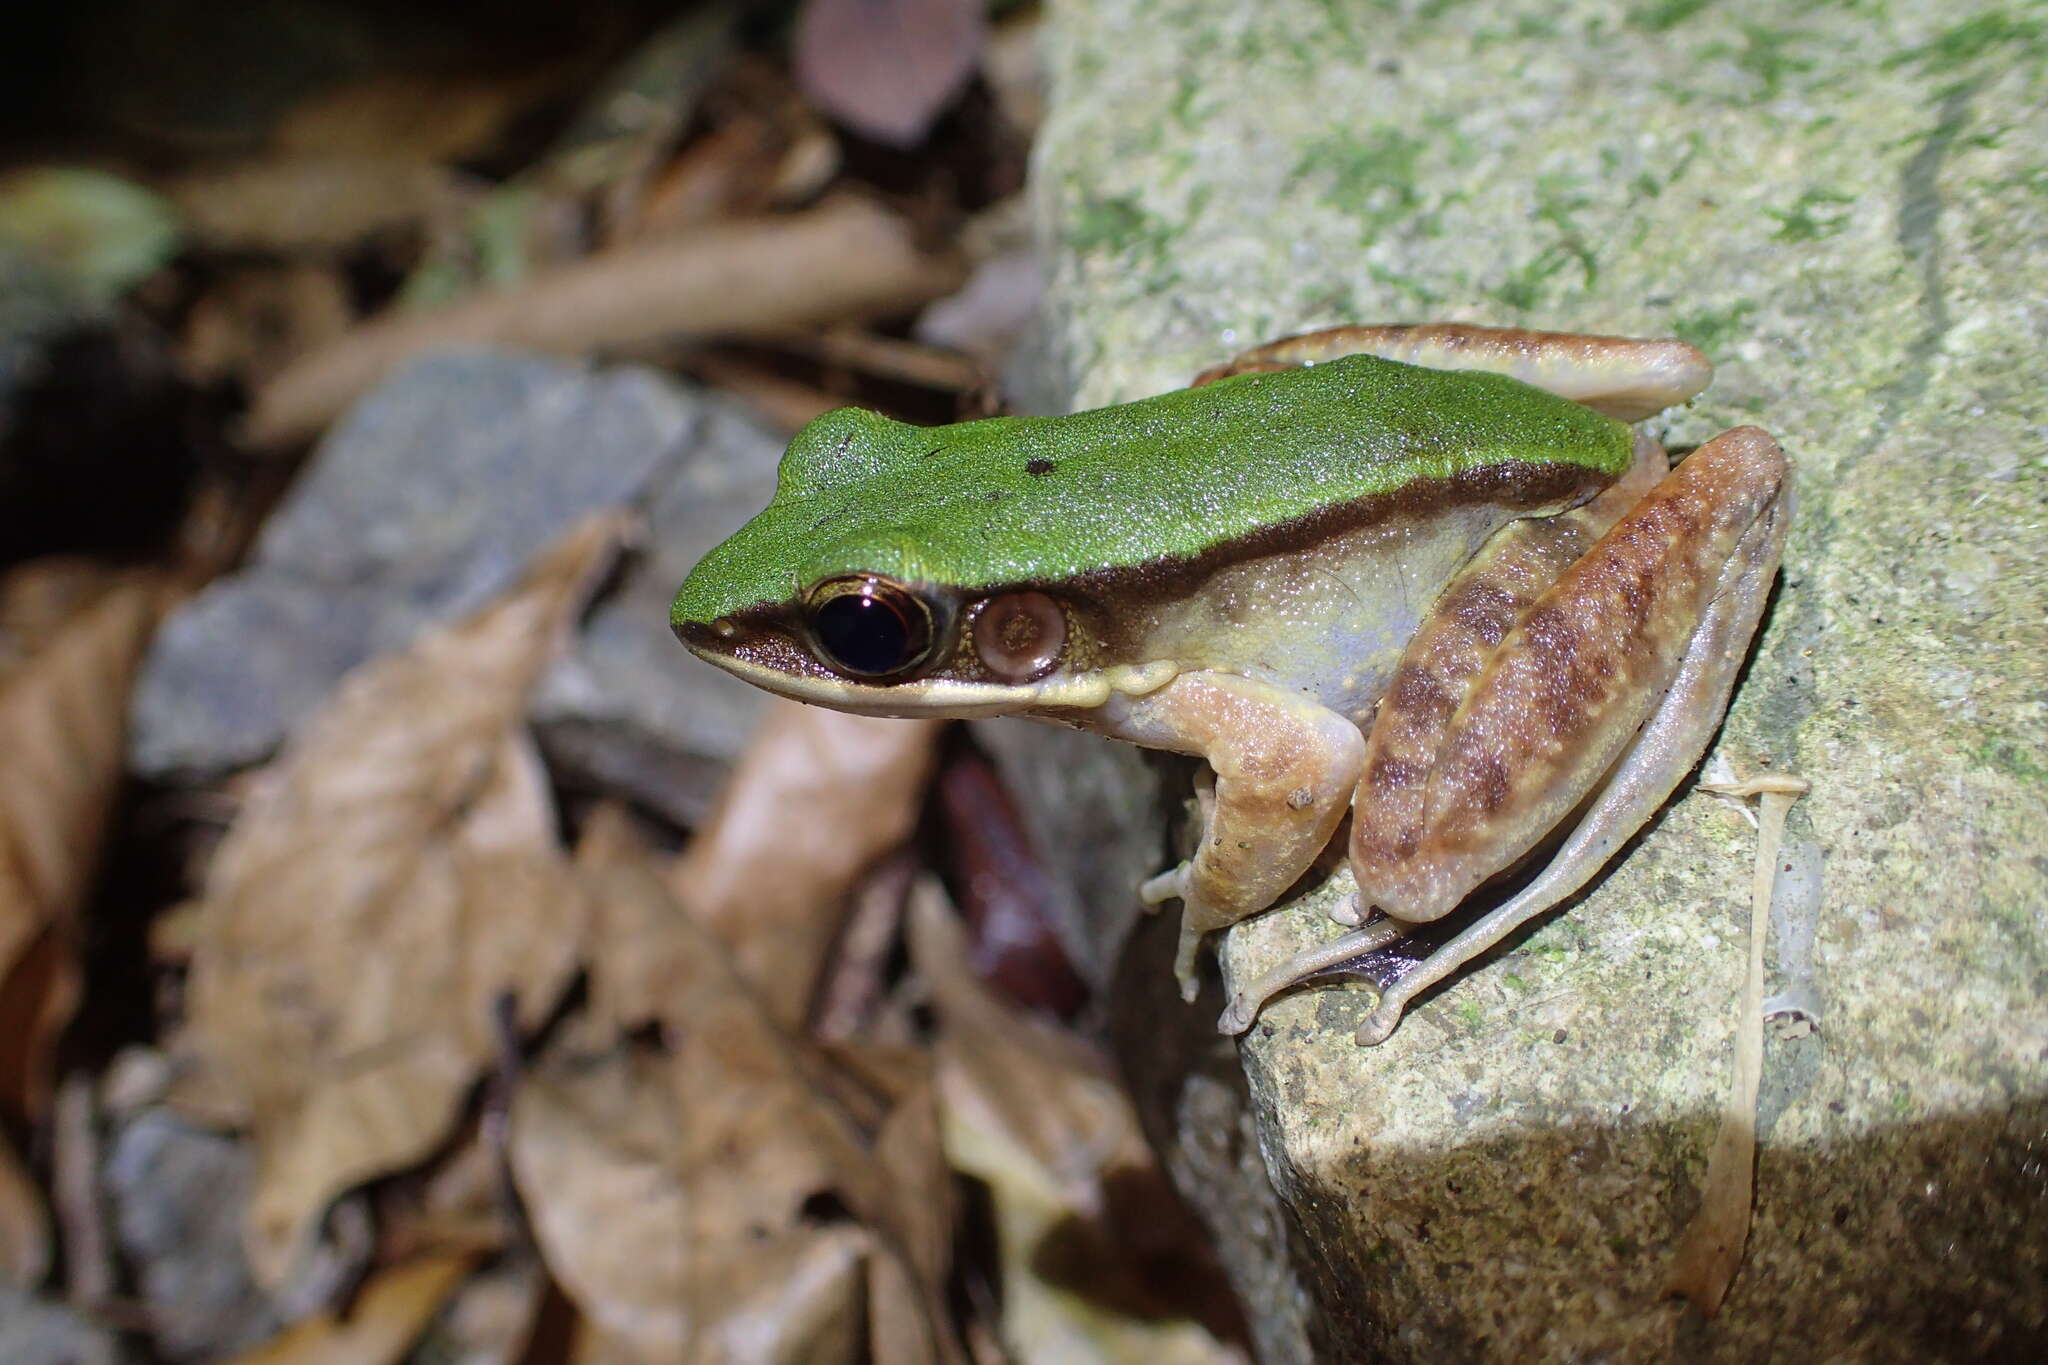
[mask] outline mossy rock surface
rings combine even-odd
[[[1754,837],[1745,813],[1708,795],[1682,794],[1586,895],[1423,1001],[1380,1049],[1352,1045],[1371,991],[1326,986],[1279,1000],[1234,1053],[1202,1034],[1219,996],[1181,1011],[1146,928],[1114,971],[1128,1019],[1121,1047],[1178,1175],[1223,1242],[1268,1360],[1843,1360],[2024,1358],[2048,1332],[2048,613],[2048,10],[2037,4],[1660,0],[1614,3],[1093,0],[1054,5],[1052,112],[1039,149],[1037,200],[1055,262],[1048,373],[1076,408],[1160,392],[1244,345],[1335,322],[1446,319],[1692,339],[1720,365],[1705,397],[1651,425],[1678,448],[1752,421],[1773,431],[1795,462],[1799,498],[1783,578],[1709,769],[1798,771],[1815,785],[1795,814],[1778,897],[1769,992],[1814,1014],[1817,1030],[1767,1045],[1755,1224],[1744,1269],[1717,1320],[1659,1296],[1728,1090]],[[1186,772],[1116,758],[1087,781],[1124,791],[1124,864],[1174,809]],[[1233,932],[1223,954],[1233,972],[1331,930],[1314,899]],[[1131,921],[1126,866],[1076,865],[1089,922],[1107,944]],[[1014,751],[1016,768],[1096,762],[1064,740]],[[1048,827],[1061,821],[1055,782],[1034,797]]]

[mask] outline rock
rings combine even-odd
[[[703,809],[703,778],[734,753],[756,694],[690,659],[668,634],[666,602],[685,566],[767,500],[782,442],[723,401],[638,369],[594,370],[557,361],[480,352],[439,355],[410,366],[358,406],[330,435],[266,530],[247,568],[212,585],[165,623],[137,693],[131,759],[143,774],[165,780],[211,776],[264,758],[351,666],[404,644],[422,625],[466,614],[512,583],[530,558],[586,512],[638,504],[649,509],[649,552],[635,562],[535,702],[554,743],[602,780],[626,779],[645,798],[684,819]]]
[[[67,1307],[31,1296],[10,1285],[0,1285],[0,1359],[11,1365],[126,1365],[135,1358],[121,1349],[114,1332]]]
[[[1142,923],[1115,974],[1118,1046],[1172,1169],[1217,1235],[1270,1365],[1306,1360],[2025,1358],[2048,1334],[2048,1196],[2039,1169],[2048,1127],[2048,863],[2039,854],[2048,816],[2048,573],[2039,542],[2048,506],[2048,273],[2039,229],[2048,140],[2048,31],[1987,4],[1786,9],[1753,0],[1714,5],[1274,6],[1110,0],[1055,7],[1052,105],[1039,150],[1037,194],[1057,237],[1044,374],[1074,374],[1073,407],[1147,395],[1257,341],[1332,323],[1446,318],[1694,340],[1721,364],[1713,389],[1651,427],[1682,448],[1742,421],[1767,425],[1793,457],[1801,502],[1776,598],[1710,765],[1802,772],[1816,790],[1796,811],[1775,913],[1787,942],[1767,989],[1818,1013],[1817,1030],[1766,1047],[1755,1224],[1733,1292],[1714,1321],[1661,1294],[1729,1085],[1754,836],[1740,810],[1687,790],[1581,897],[1422,1001],[1381,1048],[1351,1042],[1373,992],[1326,983],[1279,999],[1238,1046],[1244,1081],[1205,1034],[1221,995],[1182,1009],[1164,969],[1168,923]],[[1105,751],[1019,746],[1007,756],[1021,791],[1126,781],[1118,822],[1158,835],[1158,798]],[[1321,894],[1233,930],[1223,953],[1233,977],[1330,932]],[[1131,919],[1128,883],[1083,868],[1082,901],[1098,926]],[[1157,764],[1177,810],[1187,770]]]
[[[247,1144],[193,1128],[163,1110],[146,1110],[120,1128],[105,1161],[105,1187],[118,1245],[149,1318],[154,1348],[169,1360],[221,1360],[266,1338],[279,1328],[266,1298],[252,1281],[242,1249],[242,1231],[255,1155]]]
[[[731,403],[697,393],[697,419],[684,452],[669,462],[648,490],[648,539],[619,585],[590,613],[575,650],[546,676],[532,706],[544,746],[557,769],[572,769],[603,790],[628,792],[683,824],[700,822],[723,781],[723,772],[749,734],[767,696],[683,651],[668,627],[669,606],[679,584],[700,558],[769,502],[784,441]]]

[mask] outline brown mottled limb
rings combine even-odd
[[[1754,427],[1722,435],[1686,461],[1551,585],[1498,645],[1446,733],[1428,777],[1420,828],[1406,856],[1393,857],[1353,836],[1362,900],[1410,922],[1436,920],[1555,831],[1630,746],[1693,647],[1708,601],[1726,590],[1724,575],[1742,564],[1736,546],[1776,505],[1785,464],[1774,442]]]
[[[1768,435],[1753,427],[1724,433],[1691,458],[1716,450],[1751,464],[1751,475],[1767,490],[1722,568],[1685,650],[1680,667],[1624,759],[1615,767],[1591,808],[1531,884],[1438,949],[1415,972],[1389,987],[1356,1035],[1360,1045],[1376,1045],[1391,1034],[1409,1000],[1582,887],[1656,811],[1698,761],[1721,722],[1780,562],[1792,505],[1782,453]]]
[[[1144,883],[1140,896],[1150,904],[1178,897],[1185,906],[1176,969],[1184,997],[1192,1000],[1198,988],[1194,958],[1206,934],[1266,908],[1303,874],[1328,842],[1356,784],[1363,759],[1364,737],[1346,718],[1287,691],[1240,677],[1199,672],[1182,675],[1153,693],[1121,703],[1109,717],[1111,734],[1146,745],[1204,757],[1215,772],[1214,792],[1197,852],[1189,861]]]
[[[1718,726],[1779,561],[1790,511],[1783,455],[1765,432],[1743,427],[1702,448],[1563,576],[1507,638],[1459,714],[1440,757],[1442,789],[1431,783],[1429,817],[1449,871],[1411,871],[1397,915],[1429,919],[1498,871],[1556,827],[1606,775],[1598,796],[1545,868],[1518,894],[1468,927],[1386,991],[1357,1036],[1362,1045],[1389,1037],[1408,1001],[1581,887],[1655,811],[1695,763]],[[1220,1026],[1235,1032],[1248,1024],[1267,995],[1370,949],[1370,927],[1295,958],[1234,999]],[[1516,756],[1513,774],[1500,767],[1502,753]]]
[[[1664,452],[1652,439],[1639,434],[1635,463],[1628,473],[1588,505],[1557,517],[1520,520],[1502,529],[1447,586],[1402,657],[1373,718],[1363,779],[1354,800],[1351,855],[1361,883],[1360,908],[1375,905],[1408,919],[1432,918],[1389,898],[1428,837],[1427,796],[1446,740],[1503,642],[1528,611],[1595,542],[1670,471]]]
[[[1709,386],[1712,364],[1696,348],[1679,341],[1596,336],[1447,323],[1337,327],[1273,342],[1247,351],[1197,377],[1197,385],[1234,374],[1290,368],[1362,353],[1429,368],[1483,370],[1506,374],[1631,423],[1688,400]]]

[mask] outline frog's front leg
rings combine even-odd
[[[1199,845],[1192,859],[1144,884],[1140,896],[1150,904],[1179,897],[1184,909],[1175,969],[1184,999],[1193,1000],[1198,991],[1195,958],[1204,935],[1268,907],[1304,873],[1327,844],[1355,788],[1364,761],[1365,737],[1347,718],[1297,694],[1239,676],[1204,671],[1184,674],[1144,697],[1117,697],[1091,720],[1091,727],[1137,744],[1203,757],[1216,774]]]
[[[1351,855],[1363,896],[1408,924],[1436,919],[1566,823],[1575,822],[1551,860],[1522,891],[1472,924],[1387,990],[1358,1035],[1362,1044],[1388,1037],[1408,1000],[1581,887],[1652,814],[1696,761],[1718,725],[1775,574],[1789,517],[1785,458],[1768,434],[1742,427],[1697,450],[1538,597],[1452,697],[1433,706],[1441,721],[1404,727],[1403,708],[1427,703],[1442,686],[1403,683],[1417,658],[1405,656],[1376,722]],[[1223,1018],[1226,1031],[1241,1031],[1267,995],[1367,950],[1357,933],[1299,956],[1237,996]],[[1408,752],[1394,764],[1381,763],[1387,740],[1398,735]]]

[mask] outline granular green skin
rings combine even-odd
[[[967,589],[1018,583],[1054,583],[1097,571],[1194,556],[1338,504],[1393,493],[1420,480],[1445,479],[1485,466],[1566,464],[1618,476],[1630,462],[1631,438],[1625,425],[1515,380],[1489,373],[1438,371],[1362,355],[1306,368],[1232,377],[1206,386],[1064,417],[1005,417],[932,428],[915,427],[854,408],[827,413],[799,432],[782,460],[777,492],[770,506],[704,559],[684,583],[671,610],[674,623],[705,623],[758,605],[785,602],[822,577],[859,572]]]

